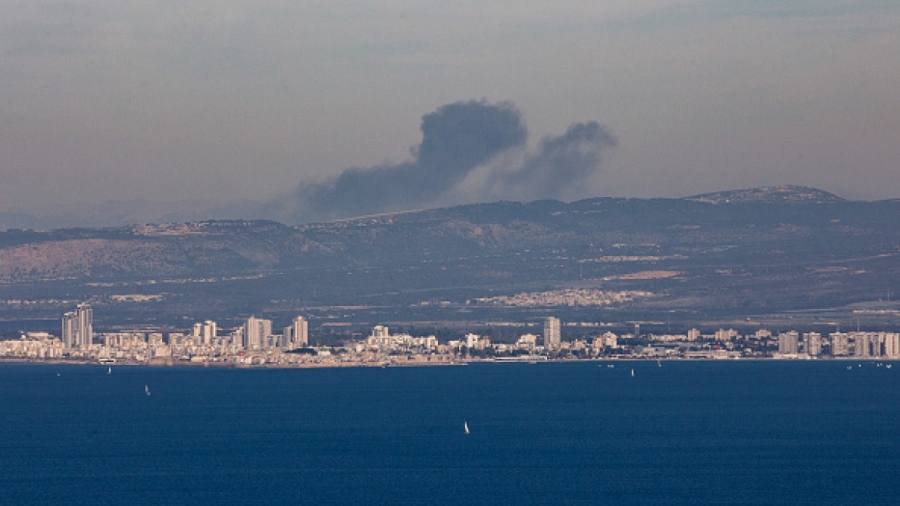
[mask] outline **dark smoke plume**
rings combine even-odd
[[[469,101],[446,105],[422,118],[422,143],[411,150],[413,160],[397,165],[384,165],[367,168],[352,168],[325,182],[300,185],[293,196],[298,208],[291,211],[291,221],[306,221],[339,218],[415,208],[426,207],[445,192],[459,184],[475,168],[487,162],[495,155],[525,142],[526,131],[521,121],[521,114],[511,103],[491,104],[481,101]]]
[[[421,119],[422,142],[411,150],[412,159],[401,164],[348,169],[337,176],[323,182],[302,184],[294,191],[270,202],[264,214],[283,221],[295,223],[335,219],[469,202],[480,199],[528,200],[585,196],[585,185],[600,166],[602,151],[616,145],[616,139],[596,122],[572,124],[563,136],[543,138],[535,154],[523,156],[527,134],[518,109],[511,103],[490,104],[484,101],[469,101],[445,105]]]
[[[592,174],[600,167],[603,151],[617,145],[616,139],[596,122],[572,124],[563,135],[543,139],[537,152],[526,159],[520,168],[512,170],[493,170],[488,178],[487,189],[502,198],[523,200],[548,198],[561,199],[577,195]]]

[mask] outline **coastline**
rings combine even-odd
[[[880,357],[828,357],[806,358],[753,357],[701,358],[693,357],[659,358],[639,357],[567,359],[557,359],[547,358],[539,361],[521,360],[459,359],[452,361],[418,361],[400,362],[336,361],[250,364],[227,362],[159,361],[149,362],[131,361],[101,362],[94,360],[53,359],[6,357],[0,357],[0,364],[76,365],[83,366],[177,368],[258,370],[263,369],[277,370],[290,369],[322,369],[423,367],[446,366],[467,366],[473,364],[495,364],[526,363],[534,366],[537,362],[558,364],[565,363],[590,363],[603,364],[653,362],[665,363],[676,362],[809,362],[822,362],[826,361],[868,363],[885,363],[900,362],[900,359]]]

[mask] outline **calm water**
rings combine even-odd
[[[847,371],[848,362],[662,362],[640,362],[608,368],[590,364],[506,364],[445,367],[326,370],[238,370],[112,367],[43,365],[0,365],[0,504],[518,504],[886,504],[900,500],[900,363],[889,369],[866,362]],[[463,435],[463,422],[467,421],[472,434]]]

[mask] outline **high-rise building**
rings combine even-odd
[[[865,332],[854,332],[852,334],[855,344],[855,355],[859,357],[870,357],[873,355],[872,350],[872,334]]]
[[[90,348],[93,341],[92,312],[90,305],[84,303],[78,305],[76,310],[77,328],[78,326],[77,336],[79,340],[78,344],[79,344],[82,350],[87,350]]]
[[[293,326],[288,326],[283,328],[282,336],[280,341],[279,346],[286,349],[291,349],[293,341]]]
[[[544,329],[543,336],[544,348],[548,351],[557,351],[560,347],[561,343],[560,320],[555,317],[547,317],[544,322]]]
[[[701,338],[701,333],[699,329],[693,328],[687,332],[687,340],[690,341],[696,341]]]
[[[272,324],[271,320],[256,318],[252,315],[246,322],[244,326],[243,339],[243,345],[245,349],[252,350],[260,350],[267,346],[267,342],[272,333]]]
[[[93,341],[92,310],[89,304],[83,303],[78,305],[75,312],[68,312],[63,315],[62,322],[62,340],[66,348],[71,349],[89,350]]]
[[[66,349],[72,349],[76,341],[75,338],[77,326],[75,312],[66,312],[62,318],[62,335],[61,333],[62,340]]]
[[[888,333],[885,337],[884,349],[885,348],[884,356],[888,358],[897,358],[900,354],[900,336],[896,333]]]
[[[817,356],[821,354],[821,334],[814,332],[803,333],[804,349],[806,354],[812,357]]]
[[[784,355],[796,355],[798,351],[798,342],[799,334],[795,331],[788,331],[790,332],[778,333],[778,352]]]
[[[298,316],[293,320],[292,331],[292,337],[290,346],[294,348],[302,348],[308,346],[308,321],[302,316]]]
[[[831,352],[833,356],[847,356],[849,353],[848,341],[849,343],[849,336],[847,333],[835,332],[830,334],[831,344]]]
[[[203,344],[208,345],[212,343],[215,339],[217,335],[217,325],[215,321],[208,320],[204,322],[202,329],[202,340]]]

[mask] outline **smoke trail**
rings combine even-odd
[[[294,223],[325,220],[486,200],[527,200],[584,196],[587,181],[600,169],[603,152],[616,145],[616,139],[597,122],[575,123],[562,135],[543,138],[535,153],[525,154],[526,131],[519,110],[511,103],[490,104],[484,101],[468,101],[445,105],[422,117],[422,142],[411,150],[412,159],[399,164],[387,164],[363,168],[351,168],[324,182],[303,183],[294,190],[270,202],[263,214],[284,221]]]
[[[525,142],[526,131],[521,121],[521,114],[511,103],[489,104],[483,101],[469,101],[445,105],[421,119],[422,142],[411,150],[414,159],[400,164],[348,169],[336,177],[321,183],[301,184],[291,196],[279,199],[281,205],[292,204],[290,221],[307,221],[348,217],[428,206],[435,199],[460,183],[473,169],[486,162],[495,155]]]
[[[499,198],[522,200],[528,200],[549,198],[562,199],[576,195],[582,191],[585,183],[600,168],[604,151],[617,145],[615,137],[595,122],[572,124],[564,135],[544,138],[536,153],[526,158],[520,167],[510,169],[496,168],[488,175],[485,189]]]

